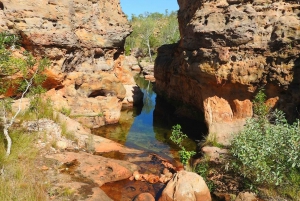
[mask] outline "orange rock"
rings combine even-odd
[[[147,181],[149,179],[149,175],[148,174],[144,174],[143,173],[142,178]]]
[[[155,175],[151,175],[153,174],[149,175],[148,180],[149,183],[153,184],[158,182],[159,181],[159,177]]]
[[[157,200],[160,201],[171,200],[198,201],[212,201],[211,196],[208,188],[205,182],[202,177],[195,173],[191,172],[184,171],[180,171],[174,175],[172,180],[169,181],[167,185],[163,191],[161,197]]]
[[[140,194],[133,199],[133,201],[155,201],[155,199],[152,194],[148,193],[142,193]]]
[[[49,169],[49,167],[48,167],[44,165],[44,166],[41,167],[41,170],[45,171]]]

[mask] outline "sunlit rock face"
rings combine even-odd
[[[129,66],[124,65],[124,59],[123,52],[125,39],[132,31],[127,19],[121,9],[119,0],[112,0],[108,1],[100,0],[42,0],[38,1],[28,0],[0,0],[0,32],[6,31],[17,34],[21,36],[21,46],[30,51],[37,57],[46,57],[50,59],[51,63],[51,67],[45,72],[47,79],[43,86],[49,89],[56,89],[55,94],[52,90],[51,94],[56,96],[48,96],[55,102],[55,98],[59,94],[66,100],[71,100],[63,104],[59,102],[54,105],[63,105],[75,112],[74,114],[80,114],[85,123],[91,114],[95,114],[98,119],[105,119],[88,122],[89,127],[96,127],[108,123],[114,123],[118,121],[123,100],[126,99],[124,104],[129,105],[133,105],[134,103],[131,97],[127,97],[126,89],[130,91],[134,89],[136,93],[142,93],[136,87]],[[97,99],[102,102],[100,105],[111,105],[117,110],[103,110],[103,107],[97,106],[85,107],[85,101],[87,105],[95,105],[95,100],[89,99]],[[133,86],[125,88],[123,84]],[[78,111],[80,107],[83,111]],[[81,100],[77,102],[73,100]]]
[[[248,1],[217,0],[219,1],[177,0],[180,7],[178,17],[181,39],[178,44],[168,45],[161,47],[155,64],[156,89],[158,94],[195,106],[204,113],[206,123],[210,133],[215,133],[219,142],[229,144],[231,133],[235,133],[242,129],[246,119],[252,116],[252,100],[259,88],[263,87],[269,99],[270,104],[286,112],[288,118],[292,120],[300,115],[297,108],[300,102],[299,84],[300,66],[300,5],[295,1],[262,1],[258,0]]]

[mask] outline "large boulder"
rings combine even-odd
[[[178,0],[180,8],[178,17],[181,39],[178,44],[166,45],[159,48],[155,64],[154,73],[156,81],[156,91],[159,95],[180,101],[198,108],[203,114],[209,133],[216,134],[218,143],[229,144],[232,133],[236,133],[242,129],[246,119],[252,117],[252,100],[259,88],[264,87],[267,97],[273,99],[273,106],[277,107],[286,112],[290,121],[299,116],[297,110],[300,100],[299,86],[300,82],[300,77],[295,75],[300,74],[300,14],[300,5],[295,1],[268,1],[242,1],[182,0]]]
[[[195,173],[191,172],[184,171],[182,170],[173,176],[173,177],[169,182],[163,191],[161,196],[158,201],[171,201],[175,200],[194,201],[211,201],[211,196],[208,188],[205,182],[202,177]]]

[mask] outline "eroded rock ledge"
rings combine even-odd
[[[48,57],[51,61],[51,67],[45,73],[47,77],[44,87],[52,90],[47,94],[54,102],[54,106],[58,109],[64,107],[71,110],[71,115],[76,116],[78,120],[89,127],[98,127],[105,124],[114,123],[118,121],[122,104],[132,106],[134,102],[139,100],[142,96],[133,96],[133,92],[141,93],[138,89],[130,72],[129,67],[124,65],[124,58],[123,53],[125,38],[130,34],[131,30],[130,26],[120,6],[119,0],[102,1],[80,0],[60,0],[22,1],[0,0],[0,32],[7,31],[21,36],[21,46],[30,51],[37,57]]]
[[[299,84],[300,62],[300,5],[295,1],[262,1],[258,0],[248,1],[242,1],[220,0],[216,1],[194,0],[178,0],[180,8],[178,16],[181,39],[178,44],[168,45],[161,47],[155,63],[156,90],[159,95],[178,100],[196,107],[204,113],[206,123],[210,133],[216,133],[218,141],[225,144],[229,143],[230,134],[239,131],[243,126],[246,119],[252,116],[252,105],[251,100],[260,87],[264,87],[270,103],[286,112],[289,119],[291,120],[298,116],[297,108],[300,102]]]

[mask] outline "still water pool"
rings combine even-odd
[[[203,123],[189,119],[177,117],[174,113],[174,108],[164,100],[156,95],[153,89],[153,84],[139,76],[136,76],[136,81],[144,94],[143,101],[143,105],[128,109],[123,109],[121,112],[121,117],[119,123],[111,125],[107,125],[103,127],[93,130],[93,133],[120,143],[128,147],[140,149],[147,151],[156,153],[170,160],[178,160],[178,153],[179,147],[174,144],[170,139],[171,131],[172,126],[178,124],[182,125],[182,131],[190,137],[184,141],[184,145],[187,149],[196,151],[197,147],[197,143],[194,141],[201,140],[206,128]]]

